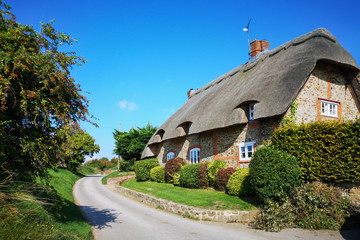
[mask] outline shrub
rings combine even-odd
[[[332,187],[320,182],[313,182],[304,184],[296,188],[293,196],[287,198],[283,203],[273,202],[269,202],[256,218],[253,224],[253,227],[272,231],[279,231],[284,228],[326,229],[338,230],[344,226],[345,220],[349,219],[354,212],[348,200],[344,198]]]
[[[124,172],[130,171],[134,171],[134,161],[135,161],[134,159],[130,160],[125,160],[121,159],[119,163],[119,167],[121,171],[126,171]]]
[[[179,173],[175,173],[173,177],[173,185],[175,186],[179,186],[180,184],[180,174]]]
[[[137,160],[134,164],[134,167],[137,181],[145,181],[150,179],[150,170],[155,167],[158,166],[159,166],[158,160],[155,158],[151,158],[153,159],[149,159],[138,161]]]
[[[185,165],[186,163],[184,159],[177,157],[178,158],[174,158],[167,161],[165,165],[165,174],[166,182],[171,183],[173,182],[174,175],[180,171],[181,166]]]
[[[205,164],[203,163],[200,163],[196,164],[184,165],[180,170],[180,175],[179,182],[181,187],[192,188],[199,188],[199,184],[198,171],[201,165]]]
[[[249,168],[238,168],[235,173],[230,176],[226,189],[228,194],[238,196],[248,196],[252,193],[251,188],[251,186],[249,182]]]
[[[360,119],[355,122],[346,122],[342,123],[338,121],[315,122],[315,123],[296,125],[289,125],[275,131],[271,140],[274,147],[289,153],[296,157],[302,170],[302,179],[309,181],[319,181],[331,183],[344,182],[360,182]]]
[[[230,167],[229,168],[223,169],[219,169],[217,172],[215,180],[215,188],[218,190],[222,191],[226,189],[226,186],[231,175],[236,171],[234,168]]]
[[[208,186],[207,168],[208,164],[206,163],[202,164],[201,164],[198,170],[197,177],[198,175],[199,183],[199,188],[207,188]]]
[[[215,186],[215,180],[216,174],[219,169],[222,169],[226,167],[226,163],[220,160],[213,160],[208,166],[208,173],[209,185],[211,186]]]
[[[264,201],[267,200],[273,200],[280,201],[291,194],[295,186],[300,184],[301,171],[298,165],[295,157],[288,153],[273,148],[266,145],[255,152],[249,166],[250,170],[250,182],[252,187],[259,198]]]
[[[162,166],[158,166],[153,168],[150,170],[150,177],[152,181],[155,181],[160,183],[164,183],[165,181],[165,174],[164,169],[166,168]]]

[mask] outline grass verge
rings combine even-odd
[[[49,171],[52,177],[50,182],[51,188],[42,185],[40,181],[36,184],[23,184],[22,188],[15,191],[0,192],[0,239],[8,240],[29,239],[45,240],[50,239],[67,239],[71,240],[80,239],[92,239],[92,233],[91,228],[82,215],[79,208],[75,205],[72,190],[74,184],[82,175],[74,173],[64,169],[59,169],[59,172]]]
[[[108,178],[112,178],[124,176],[132,175],[135,173],[133,172],[115,172],[111,173],[108,175],[102,178],[102,184],[106,185],[107,184],[107,180]]]
[[[88,175],[99,174],[102,172],[100,170],[93,167],[91,167],[82,165],[80,166],[76,169],[77,171],[78,172],[84,175]]]
[[[223,192],[219,192],[212,189],[190,189],[174,186],[171,184],[152,182],[137,182],[135,178],[122,183],[121,186],[140,192],[152,195],[156,197],[168,200],[174,202],[200,208],[218,210],[240,210],[247,211],[252,210],[257,208],[248,200],[242,199],[238,197],[228,195]]]

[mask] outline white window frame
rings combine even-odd
[[[255,151],[255,143],[257,142],[244,142],[239,144],[239,160],[242,161],[247,161],[251,160],[252,157]],[[249,147],[251,147],[252,151],[248,151],[250,150]],[[250,152],[251,154],[251,155],[249,154]],[[245,156],[242,155],[245,154]]]
[[[321,115],[323,116],[334,117],[338,117],[338,107],[339,103],[332,102],[323,100],[320,100],[321,104]]]
[[[255,120],[254,119],[254,104],[250,104],[249,107],[249,121]]]
[[[167,161],[171,159],[175,158],[175,153],[174,152],[170,152],[168,153],[167,154]]]
[[[190,158],[190,164],[193,164],[200,163],[200,148],[195,148],[191,149],[189,153],[190,155],[189,160]]]

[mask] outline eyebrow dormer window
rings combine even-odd
[[[169,160],[175,158],[175,153],[173,152],[169,152],[167,155],[167,160]]]
[[[250,104],[249,107],[249,121],[255,120],[254,119],[254,104]]]

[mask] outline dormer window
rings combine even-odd
[[[325,116],[334,117],[338,117],[338,110],[337,112],[338,103],[331,102],[329,101],[325,101],[321,100],[321,115]]]
[[[169,152],[167,155],[167,161],[171,159],[175,158],[175,153],[173,152]]]
[[[249,121],[255,120],[254,119],[254,104],[250,104],[249,107]]]

